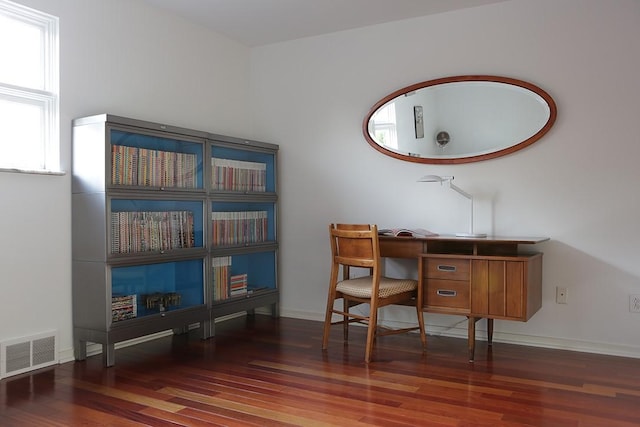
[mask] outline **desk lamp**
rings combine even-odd
[[[438,182],[442,185],[445,184],[451,189],[455,191],[464,197],[469,199],[471,207],[470,224],[470,229],[469,233],[456,233],[456,236],[460,237],[464,237],[481,238],[488,236],[484,233],[474,233],[473,226],[474,211],[473,198],[470,194],[466,192],[452,183],[454,176],[445,176],[443,177],[435,175],[427,175],[420,178],[417,182]]]

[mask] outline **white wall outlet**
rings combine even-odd
[[[556,303],[559,304],[567,304],[568,302],[568,289],[563,287],[557,287],[556,290]]]
[[[632,312],[636,313],[640,313],[640,294],[631,294],[629,298],[629,311]]]

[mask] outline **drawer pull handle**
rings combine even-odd
[[[440,271],[451,272],[455,272],[456,270],[456,266],[450,265],[438,265],[437,268]]]
[[[458,293],[454,290],[449,290],[439,289],[437,290],[437,294],[438,296],[449,297],[455,297],[457,294]]]

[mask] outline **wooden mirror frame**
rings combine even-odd
[[[433,164],[458,164],[476,162],[501,157],[522,150],[537,141],[548,132],[555,122],[557,115],[557,107],[552,97],[545,91],[536,85],[517,79],[506,77],[486,75],[464,75],[436,79],[422,82],[408,86],[393,92],[374,104],[365,117],[362,126],[363,133],[366,140],[373,148],[382,153],[397,159],[418,163]],[[474,155],[454,157],[422,157],[398,153],[385,148],[374,140],[369,133],[369,121],[379,108],[396,98],[420,89],[443,84],[468,81],[479,81],[494,82],[521,87],[538,95],[546,102],[549,108],[549,118],[542,128],[530,137],[522,141],[517,141],[507,147],[491,152]]]

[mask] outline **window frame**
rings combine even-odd
[[[0,98],[13,102],[40,106],[42,113],[42,123],[41,150],[37,155],[40,166],[28,169],[20,167],[16,168],[0,162],[0,171],[54,174],[63,174],[61,167],[59,124],[60,120],[59,105],[59,18],[44,12],[7,0],[0,0],[0,13],[6,17],[38,28],[42,33],[43,40],[41,53],[42,57],[43,89],[14,85],[0,80]]]

